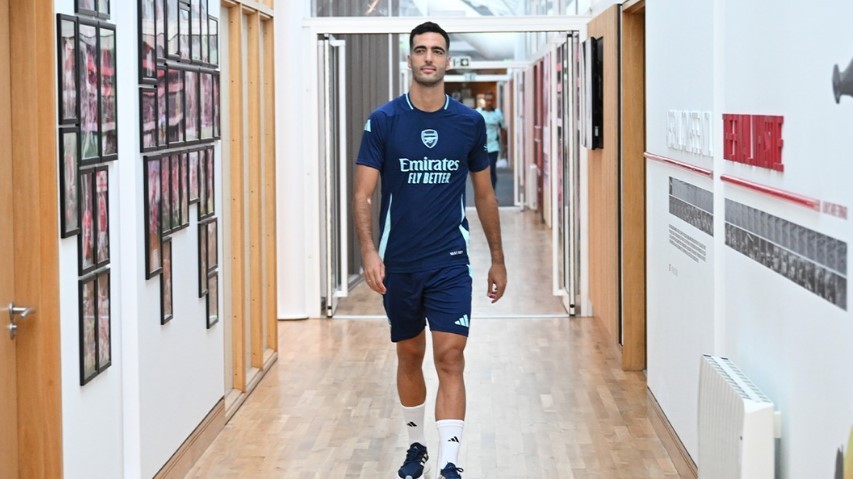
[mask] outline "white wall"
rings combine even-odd
[[[224,385],[222,322],[207,331],[205,326],[206,306],[204,300],[198,298],[196,208],[191,206],[191,226],[173,234],[174,298],[175,317],[164,326],[160,325],[160,278],[145,279],[144,266],[142,156],[139,152],[137,18],[137,8],[117,8],[114,1],[111,21],[117,29],[117,74],[119,159],[109,163],[110,210],[112,365],[87,384],[80,387],[77,237],[60,239],[60,272],[63,468],[66,478],[101,477],[152,477],[165,463],[223,395]],[[216,207],[222,209],[220,153],[217,143]],[[56,13],[74,15],[74,0],[55,0]],[[219,16],[219,5],[214,0],[209,5],[211,15]],[[220,220],[220,244],[225,227]]]
[[[728,199],[774,216],[783,221],[849,243],[851,236],[850,221],[721,181],[720,176],[726,174],[850,208],[853,199],[849,184],[853,169],[845,154],[853,149],[853,137],[846,131],[853,114],[853,98],[843,97],[837,105],[832,92],[832,65],[845,69],[853,56],[853,34],[844,21],[853,15],[853,6],[843,2],[826,2],[803,9],[801,5],[764,1],[742,2],[721,0],[690,3],[660,0],[647,5],[647,151],[714,170],[713,180],[656,162],[647,162],[648,232],[648,385],[692,456],[697,461],[696,395],[699,358],[702,353],[722,354],[731,358],[771,398],[782,415],[783,432],[777,478],[790,479],[805,477],[834,477],[836,450],[845,446],[853,423],[853,376],[848,357],[853,331],[850,311],[835,305],[726,244],[724,204]],[[663,229],[682,221],[669,213],[664,191],[667,177],[674,176],[714,192],[715,234],[708,246],[714,257],[702,265],[677,266],[678,278],[664,269],[681,254],[670,245]],[[722,158],[722,114],[783,115],[783,173],[727,161]],[[711,111],[713,134],[713,158],[666,147],[667,112],[671,110]],[[842,273],[846,276],[850,261],[844,261]],[[815,239],[806,240],[810,247],[817,244]]]

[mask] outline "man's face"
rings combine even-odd
[[[408,66],[412,70],[414,81],[425,86],[432,86],[442,81],[449,66],[449,56],[446,50],[446,42],[440,33],[428,32],[414,37],[412,47],[408,56]]]
[[[485,106],[484,104],[484,110],[489,111],[493,111],[495,107],[494,104],[494,98],[493,94],[485,94],[484,97]]]

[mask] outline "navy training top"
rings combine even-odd
[[[372,112],[366,123],[356,164],[379,169],[382,180],[379,254],[389,272],[412,272],[432,270],[454,264],[468,264],[469,227],[465,214],[465,194],[468,171],[480,171],[489,166],[484,118],[478,112],[447,96],[444,107],[432,113],[417,110],[405,94],[385,104]]]

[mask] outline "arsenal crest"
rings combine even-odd
[[[438,138],[438,134],[435,130],[431,129],[421,131],[421,139],[424,145],[429,148],[433,148],[437,144]]]

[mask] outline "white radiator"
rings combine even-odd
[[[704,355],[700,366],[698,427],[699,433],[698,470],[700,479],[773,479],[775,475],[775,432],[778,419],[771,401],[727,358]]]

